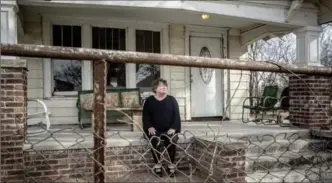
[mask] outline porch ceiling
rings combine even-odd
[[[327,23],[332,22],[332,0],[316,0],[320,10],[318,14],[318,20],[319,24],[323,24]]]
[[[93,1],[85,0],[87,1],[61,0],[18,0],[19,5],[32,5],[48,7],[52,7],[89,8],[97,7],[98,8],[106,8],[113,11],[113,8],[124,11],[128,8],[132,10],[143,10],[151,16],[150,11],[152,13],[159,12],[163,15],[170,16],[176,20],[181,18],[177,12],[186,11],[190,11],[198,13],[202,13],[202,12],[240,18],[246,21],[256,21],[256,22],[269,24],[273,23],[287,25],[293,25],[300,26],[313,25],[317,24],[317,14],[315,9],[309,9],[298,11],[295,17],[288,21],[285,21],[285,17],[289,7],[285,3],[278,5],[274,3],[263,2],[263,3],[239,1],[184,1],[180,0],[170,1],[131,1],[127,0],[117,1]],[[137,9],[139,8],[149,8],[147,9]],[[171,15],[170,13],[175,13],[175,15]],[[221,19],[222,22],[224,19]]]
[[[193,25],[200,25],[218,27],[237,28],[241,29],[242,28],[250,27],[260,22],[250,20],[243,18],[227,16],[224,15],[210,14],[210,19],[206,20],[202,20],[201,17],[202,13],[194,11],[173,9],[146,8],[132,7],[122,7],[108,6],[107,8],[93,7],[86,8],[78,7],[57,7],[51,6],[43,7],[45,6],[27,5],[20,5],[20,9],[24,12],[24,17],[28,19],[30,12],[51,15],[77,17],[83,18],[87,17],[96,18],[104,18],[106,21],[111,19],[120,21],[122,20],[145,21],[151,22],[166,23],[182,24]]]

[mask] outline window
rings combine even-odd
[[[80,90],[82,85],[81,81],[81,61],[74,60],[68,61],[69,60],[64,60],[52,59],[53,77],[53,86],[54,90],[53,94],[59,91],[76,91]],[[54,46],[71,47],[81,47],[82,42],[81,35],[81,26],[57,25],[52,25],[52,42]]]
[[[160,32],[149,31],[141,30],[136,30],[136,51],[139,52],[160,53],[161,53],[161,49]],[[141,92],[146,92],[151,91],[151,86],[153,81],[156,79],[160,78],[160,66],[158,65],[142,64],[137,64],[136,67],[136,85],[140,88]]]
[[[200,75],[202,80],[204,84],[208,85],[209,84],[211,80],[213,75],[214,69],[208,68],[199,68]],[[207,47],[203,47],[200,52],[200,57],[211,57],[211,55],[209,49]]]
[[[125,29],[107,28],[93,27],[92,30],[92,47],[98,49],[120,50],[126,50],[126,34]],[[123,63],[108,63],[107,78],[107,87],[110,88],[119,87],[117,88],[126,87],[126,75],[125,64]]]

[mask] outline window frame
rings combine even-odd
[[[149,30],[135,29],[135,47],[137,43],[136,39],[136,35],[137,31],[144,31],[159,32],[160,34],[159,40],[160,42],[160,53],[162,53],[162,32],[160,31]],[[135,79],[136,85],[134,85],[138,88],[144,88],[144,90],[148,88],[151,88],[151,86],[144,87],[140,86],[142,87],[137,86],[137,72],[136,70],[137,64],[135,64],[135,68],[136,80]],[[160,66],[160,70],[159,73],[161,78],[162,76],[162,66]],[[150,53],[148,52],[141,52],[144,53]],[[135,52],[137,49],[136,47]],[[151,65],[153,65],[152,63]],[[145,92],[147,92],[146,90]],[[141,92],[142,94],[142,91]]]
[[[135,34],[136,30],[160,31],[161,45],[161,54],[169,54],[169,24],[165,23],[145,22],[139,22],[132,20],[106,19],[96,18],[58,16],[54,16],[43,14],[42,27],[42,32],[43,44],[47,45],[51,45],[52,33],[52,24],[65,25],[74,25],[81,26],[82,34],[81,33],[82,48],[92,48],[92,27],[116,28],[125,29],[126,31],[126,51],[136,51],[136,43]],[[57,98],[77,98],[78,91],[58,92],[53,92],[52,85],[53,87],[53,72],[52,59],[47,58],[43,58],[43,74],[44,86],[43,91],[44,99]],[[82,77],[82,90],[93,90],[93,65],[91,61],[82,60]],[[136,64],[129,63],[131,64],[126,64],[126,88],[136,88]],[[167,80],[170,80],[169,66],[161,66],[160,76]],[[131,72],[134,71],[134,74]]]
[[[92,47],[92,42],[93,38],[92,31],[93,27],[103,28],[108,29],[108,28],[111,29],[123,29],[125,32],[125,50],[123,51],[127,51],[128,46],[127,45],[128,41],[127,43],[128,36],[127,38],[128,34],[127,27],[123,26],[125,27],[113,27],[98,25],[97,27],[95,24],[91,24],[91,49]],[[128,86],[127,77],[128,74],[126,64],[125,65],[125,73],[126,71],[125,76],[126,81],[125,84],[125,88],[129,87]],[[106,88],[110,87],[107,84]],[[122,87],[114,87],[117,88],[124,88]],[[107,64],[107,68],[108,70],[108,66]],[[92,69],[93,71],[93,67],[92,65]],[[107,72],[106,73],[107,75]]]
[[[55,84],[54,81],[54,61],[59,60],[57,59],[50,59],[51,61],[51,78],[52,78],[51,82],[51,86],[52,96],[67,97],[71,97],[77,95],[78,95],[78,91],[53,91],[54,89]],[[51,25],[50,32],[51,30],[50,39],[50,45],[53,45],[53,25],[68,26],[80,26],[81,28],[81,49],[83,46],[83,27],[82,25],[64,24],[51,23]],[[81,62],[81,80],[83,76],[83,61],[79,61]],[[81,89],[83,85],[83,82],[81,82]]]

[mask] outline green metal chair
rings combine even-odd
[[[264,123],[273,121],[277,122],[277,119],[272,119],[270,118],[266,120],[265,116],[264,115],[268,112],[272,112],[274,117],[277,110],[277,107],[275,107],[278,101],[277,94],[278,96],[278,86],[274,85],[272,86],[268,86],[264,87],[263,95],[260,97],[248,97],[244,100],[243,104],[242,113],[242,122],[245,123],[253,122],[258,123]],[[254,119],[249,121],[249,117],[245,119],[244,117],[245,111],[246,110],[250,110],[250,114],[254,114]],[[252,100],[252,104],[250,105],[245,105],[247,100]]]

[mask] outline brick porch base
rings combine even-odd
[[[75,178],[84,181],[93,181],[93,154],[91,149],[85,149],[56,150],[24,150],[24,164],[26,172],[25,179],[32,182],[38,181],[44,181],[57,180],[57,182],[63,182],[67,180],[75,180]],[[106,160],[107,172],[107,181],[112,181],[125,182],[126,177],[130,176],[131,181],[135,181],[135,174],[149,171],[154,166],[151,154],[147,145],[141,145],[137,146],[109,147]],[[200,140],[195,140],[190,143],[184,143],[179,146],[177,150],[177,168],[183,173],[189,175],[195,168],[195,173],[204,179],[208,176],[207,171],[210,167],[214,150],[214,145],[205,140],[204,141]],[[244,180],[245,174],[236,170],[244,170],[245,151],[245,147],[243,146],[232,149],[232,144],[222,148],[218,146],[213,168],[214,173],[211,180],[219,181],[225,178],[236,181]],[[187,149],[185,152],[181,149]],[[232,173],[226,173],[232,170]]]

